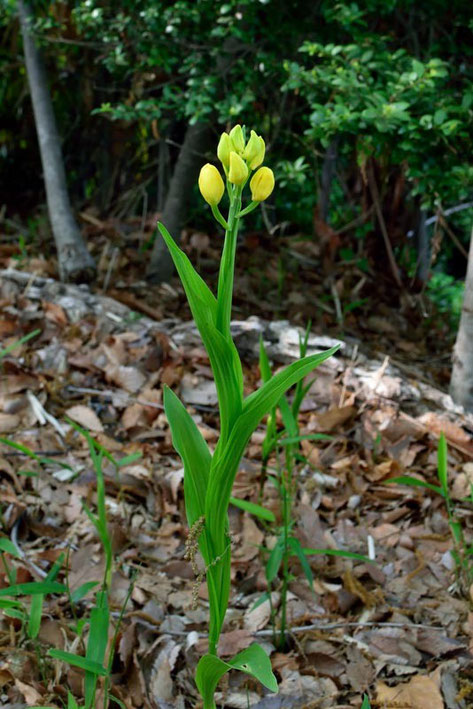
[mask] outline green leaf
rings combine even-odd
[[[22,453],[28,457],[36,461],[41,464],[59,465],[63,468],[73,470],[73,468],[67,464],[61,461],[54,460],[50,458],[44,457],[39,456],[26,446],[24,445],[2,437],[0,437],[0,442]],[[37,475],[37,473],[29,473],[25,470],[23,474]]]
[[[230,504],[254,516],[267,521],[271,522],[275,522],[275,516],[273,512],[255,503],[249,501],[234,497],[230,497]]]
[[[23,609],[7,608],[8,609],[3,609],[3,615],[19,620],[23,623],[25,620],[25,612]]]
[[[372,564],[376,562],[368,557],[357,553],[344,550],[334,549],[323,549],[307,548],[303,548],[303,553],[307,555],[324,555],[341,557],[348,558],[361,561]]]
[[[65,418],[68,424],[72,426],[76,431],[84,437],[87,441],[93,460],[96,460],[97,452],[101,453],[103,457],[107,458],[115,467],[119,467],[119,463],[105,447],[93,438],[89,431],[80,426],[79,424],[66,416]],[[64,467],[69,467],[61,464]]]
[[[39,632],[41,623],[43,604],[44,597],[43,594],[39,594],[32,597],[29,612],[27,630],[28,637],[32,639],[36,638]]]
[[[281,413],[285,430],[289,438],[293,438],[297,437],[299,433],[299,429],[297,421],[294,416],[291,408],[286,397],[287,396],[282,396],[278,403]]]
[[[4,609],[13,608],[22,608],[22,604],[21,602],[8,599],[0,599],[0,608]]]
[[[14,596],[25,595],[48,594],[61,594],[65,592],[66,588],[63,584],[55,582],[28,582],[19,584],[12,585],[6,588],[0,589],[0,596]]]
[[[10,539],[3,537],[0,540],[0,552],[7,553],[16,558],[22,558],[20,553],[17,548]]]
[[[196,672],[196,683],[204,702],[204,709],[214,709],[215,705],[213,697],[218,683],[222,676],[232,669],[239,670],[255,678],[273,693],[278,691],[277,681],[272,671],[270,659],[259,645],[253,643],[251,646],[235,656],[232,660],[225,662],[214,655],[204,655],[199,661]]]
[[[215,452],[212,460],[208,491],[206,497],[206,521],[212,539],[218,539],[219,533],[225,526],[225,522],[231,491],[240,460],[249,439],[262,417],[276,405],[285,391],[337,351],[338,345],[325,352],[308,357],[293,363],[274,376],[257,391],[250,395],[244,402],[242,413],[235,422],[228,442],[223,451]],[[216,553],[221,554],[224,549],[218,549]]]
[[[279,400],[286,391],[312,371],[323,362],[334,354],[339,349],[338,345],[324,352],[307,357],[294,362],[275,375],[259,389],[247,397],[244,403],[241,418],[248,421],[247,427],[251,423],[251,432],[254,430],[261,419],[274,406],[278,404]]]
[[[334,440],[332,436],[325,434],[307,434],[291,437],[284,437],[279,439],[278,443],[283,446],[290,445],[300,442],[304,440],[315,441],[321,440],[328,441]]]
[[[98,663],[92,661],[84,657],[58,649],[52,649],[47,652],[49,656],[84,670],[98,676],[107,676],[108,672],[107,669]]]
[[[457,544],[462,545],[464,544],[462,523],[453,520],[448,523],[451,529],[453,537],[456,543]]]
[[[361,709],[371,709],[371,706],[368,695],[365,694],[363,697],[363,701],[361,707]]]
[[[448,455],[447,444],[445,434],[441,432],[438,443],[438,476],[444,497],[448,497]]]
[[[0,442],[10,447],[39,462],[41,458],[30,449],[22,444],[0,437]]]
[[[299,540],[296,538],[291,536],[288,540],[288,545],[292,552],[299,560],[305,575],[312,589],[314,579],[313,575],[312,570],[306,558],[305,551],[302,547]]]
[[[142,454],[143,455],[141,451],[137,451],[135,452],[130,454],[117,461],[118,466],[121,467],[128,465],[142,458]]]
[[[67,709],[79,709],[79,705],[78,704],[70,691],[68,693],[68,702]]]
[[[99,581],[89,581],[91,582],[86,582],[82,584],[74,590],[71,594],[71,600],[73,603],[77,603],[89,593],[89,591],[99,585]]]
[[[32,639],[36,638],[40,629],[44,598],[44,594],[38,594],[32,596],[31,604],[29,612],[27,631],[28,637]],[[66,554],[62,553],[60,555],[53,565],[46,577],[45,582],[54,582],[56,579],[62,566]]]
[[[205,516],[205,500],[212,457],[206,443],[192,418],[182,403],[170,388],[164,386],[164,402],[165,412],[171,429],[173,444],[183,462],[184,468],[184,495],[188,522],[191,529],[197,520]],[[219,576],[222,569],[222,563],[218,568],[212,567],[214,572],[207,575],[211,616],[210,623],[212,630],[220,628],[222,610],[220,602],[220,580]],[[207,532],[205,525],[199,539],[199,546],[206,565],[209,565],[218,552],[211,550]],[[223,538],[226,527],[224,523],[221,533]]]
[[[402,485],[406,485],[416,487],[421,487],[435,492],[443,497],[444,495],[442,488],[426,482],[411,476],[397,476],[399,477],[391,478],[385,481],[387,485],[388,484],[394,483]]]
[[[212,456],[206,443],[196,424],[180,400],[169,387],[164,386],[164,408],[171,429],[173,445],[180,456],[184,465],[184,486],[186,510],[188,521],[190,528],[201,517],[205,515],[205,499]]]
[[[225,446],[217,446],[212,459],[208,486],[205,503],[205,523],[211,558],[219,560],[217,564],[211,566],[207,575],[216,589],[221,615],[218,630],[222,625],[228,600],[230,586],[229,569],[228,537],[227,533],[228,519],[227,511],[234,481],[242,455],[249,439],[262,417],[276,405],[285,391],[311,371],[319,364],[332,355],[339,347],[335,347],[325,352],[311,356],[290,365],[273,377],[256,392],[252,394],[245,400],[242,412],[233,425],[229,439]],[[209,642],[217,642],[212,629],[209,635]]]
[[[265,438],[262,445],[262,452],[263,460],[267,460],[270,454],[274,449],[277,441],[276,424],[276,407],[273,407],[268,417],[266,424],[266,429]],[[268,356],[265,348],[263,339],[260,333],[259,352],[259,364],[261,377],[264,383],[268,382],[272,377],[272,373]]]
[[[267,591],[265,591],[255,602],[251,607],[251,611],[255,610],[257,608],[265,602],[270,600],[271,598],[271,594]]]
[[[24,336],[7,347],[0,350],[0,360],[16,348],[25,343],[42,332],[40,329],[37,329]]]
[[[86,655],[86,660],[97,666],[103,666],[108,640],[109,625],[110,619],[107,594],[103,590],[97,594],[97,606],[92,609],[90,615],[90,630],[87,644]],[[95,695],[97,680],[97,673],[92,670],[86,670],[85,681],[85,689],[84,696],[86,709],[92,709],[95,704]]]
[[[175,266],[181,279],[191,310],[194,319],[208,354],[215,380],[219,402],[221,425],[221,437],[224,443],[227,439],[232,426],[242,407],[243,393],[243,377],[240,359],[233,341],[226,339],[216,326],[217,316],[217,300],[203,280],[196,272],[187,256],[175,243],[170,234],[162,224],[158,222],[158,227],[169,250]]]
[[[279,571],[284,555],[284,537],[281,535],[278,539],[275,545],[271,551],[268,561],[267,561],[265,570],[268,583],[271,583],[276,577]]]

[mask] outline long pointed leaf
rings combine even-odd
[[[230,497],[230,504],[244,511],[261,519],[271,522],[275,522],[276,519],[274,513],[270,510],[262,506],[240,498]]]
[[[241,363],[235,346],[232,340],[224,336],[217,328],[217,300],[203,280],[197,273],[188,258],[181,249],[177,246],[169,233],[163,225],[159,223],[158,227],[168,248],[185,290],[192,314],[208,354],[215,379],[219,403],[221,422],[221,436],[226,442],[234,421],[241,411],[243,395],[243,377]]]
[[[164,386],[164,402],[165,412],[171,429],[173,444],[183,462],[184,468],[184,493],[187,517],[190,529],[196,521],[205,516],[205,499],[212,457],[206,443],[192,418],[182,403],[170,388]],[[210,605],[210,620],[211,632],[218,634],[221,623],[221,612],[218,591],[221,569],[216,574],[213,566],[214,573],[207,576]],[[216,555],[205,526],[198,541],[199,547],[207,568]]]
[[[58,649],[50,649],[47,654],[54,658],[85,670],[93,673],[98,676],[107,676],[108,672],[106,668],[99,664],[91,661],[84,657]]]
[[[108,602],[106,591],[97,593],[97,606],[91,610],[90,619],[90,629],[86,653],[86,660],[98,666],[103,666],[108,640],[108,635],[110,618]],[[86,669],[85,680],[85,709],[92,709],[95,699],[95,695],[97,680],[97,673]]]
[[[0,589],[0,596],[15,596],[26,595],[47,594],[54,593],[61,594],[65,592],[66,588],[63,584],[56,582],[29,582],[12,585],[6,588]]]
[[[428,489],[444,497],[444,492],[442,488],[438,486],[431,484],[419,479],[412,476],[403,475],[405,476],[399,476],[385,480],[386,484],[394,483],[414,487],[419,487],[423,488]]]
[[[291,536],[288,541],[292,552],[299,560],[305,575],[312,589],[313,586],[313,579],[314,581],[312,570],[308,562],[303,549],[300,542],[297,538]]]
[[[271,583],[276,577],[279,571],[284,555],[284,540],[283,536],[280,536],[277,541],[275,545],[271,551],[269,558],[266,564],[265,572],[268,583]]]
[[[173,444],[184,464],[184,486],[186,510],[188,521],[190,528],[201,517],[205,515],[205,497],[207,488],[212,457],[206,443],[192,418],[180,400],[169,387],[164,386],[164,408],[171,429]]]
[[[234,426],[229,440],[223,451],[215,452],[212,462],[210,478],[206,498],[206,519],[208,523],[211,539],[218,539],[219,531],[224,527],[231,491],[238,466],[249,439],[262,417],[276,405],[286,390],[306,375],[334,353],[339,347],[335,347],[325,352],[305,358],[290,365],[274,376],[256,392],[250,395],[244,402],[243,409]],[[216,551],[219,555],[224,549],[220,548]]]
[[[206,527],[213,557],[221,561],[209,569],[208,578],[212,578],[218,591],[221,612],[220,627],[222,626],[230,590],[229,559],[230,555],[226,552],[228,544],[228,536],[221,531],[227,529],[228,521],[227,512],[233,484],[243,452],[251,435],[264,415],[276,405],[286,390],[306,375],[336,351],[339,347],[335,347],[325,352],[311,356],[290,365],[273,377],[256,392],[251,395],[245,400],[242,413],[236,421],[227,444],[215,451],[212,459],[209,482],[206,495],[205,512]]]
[[[15,545],[10,539],[1,536],[0,541],[0,552],[7,553],[16,558],[22,558],[20,553]]]

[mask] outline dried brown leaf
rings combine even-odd
[[[66,415],[81,426],[93,432],[103,432],[103,427],[100,420],[94,411],[90,407],[83,405],[76,405],[66,410]]]

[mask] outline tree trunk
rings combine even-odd
[[[203,162],[203,155],[211,145],[212,132],[209,124],[201,122],[188,126],[183,143],[174,170],[166,198],[161,220],[176,241],[179,242],[181,231],[185,223],[190,193],[197,181],[198,174]],[[173,263],[162,238],[158,235],[155,242],[147,272],[148,280],[157,283],[169,280],[173,272]]]
[[[27,75],[30,90],[43,170],[49,217],[57,251],[60,278],[64,281],[90,280],[95,271],[95,264],[86,246],[72,212],[68,193],[62,153],[50,93],[48,87],[45,69],[41,55],[35,43],[31,30],[33,15],[28,3],[23,0],[18,0],[18,10],[22,34]]]
[[[472,232],[469,253],[468,266],[465,283],[464,297],[461,318],[453,355],[453,365],[450,386],[450,393],[454,402],[461,405],[468,411],[473,411],[473,229]]]

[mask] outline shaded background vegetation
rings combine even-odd
[[[359,2],[256,0],[179,0],[175,3],[152,0],[88,0],[73,2],[33,2],[34,33],[42,48],[61,137],[70,193],[75,209],[106,217],[151,216],[165,210],[174,170],[193,125],[202,126],[197,164],[212,156],[208,149],[222,129],[240,121],[267,137],[268,160],[277,175],[278,187],[269,206],[246,221],[249,229],[305,235],[319,245],[322,268],[329,274],[334,263],[355,261],[360,269],[372,269],[392,282],[394,288],[417,292],[428,288],[442,309],[454,314],[458,309],[471,221],[471,208],[449,213],[450,208],[469,203],[472,197],[473,80],[473,10],[466,0],[370,0]],[[3,0],[0,66],[0,176],[4,219],[30,224],[24,239],[35,238],[44,199],[40,160],[23,59],[15,2]],[[172,202],[176,228],[188,224],[204,229],[214,229],[195,188],[189,204],[184,183],[181,202]],[[149,247],[155,233],[150,228]]]

